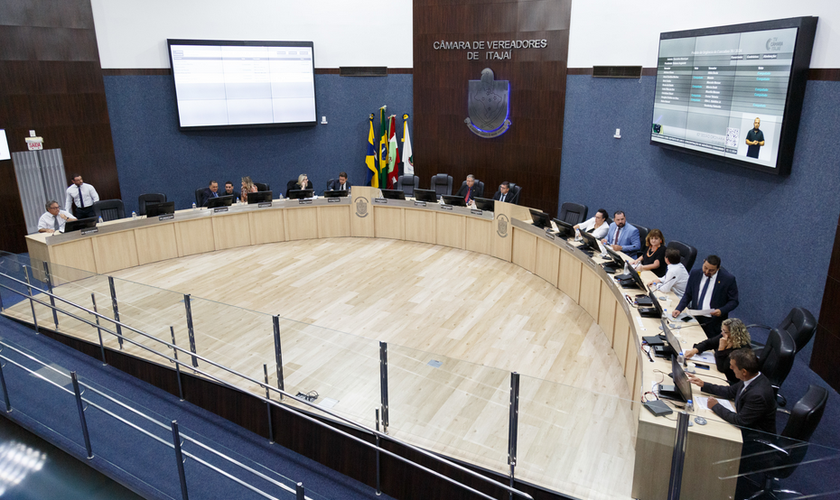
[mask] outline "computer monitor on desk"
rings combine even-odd
[[[466,202],[464,198],[459,196],[453,195],[441,195],[445,205],[457,206],[466,207]]]
[[[325,198],[332,198],[347,197],[349,194],[349,190],[328,190],[323,192],[323,194]]]
[[[638,310],[640,315],[643,317],[656,318],[662,318],[664,312],[652,289],[647,296],[650,302],[650,307],[646,304],[640,303],[641,299],[637,299],[639,306]],[[663,328],[667,328],[667,323],[663,323]]]
[[[476,206],[476,208],[483,211],[487,211],[494,212],[495,208],[495,200],[492,199],[476,197],[474,199]]]
[[[174,214],[175,210],[175,204],[173,200],[169,202],[155,203],[150,203],[146,204],[146,212],[147,218],[157,217],[163,215]]]
[[[574,237],[575,233],[574,226],[562,220],[555,218],[550,219],[554,222],[557,228],[558,235],[564,238]]]
[[[541,211],[533,209],[529,209],[530,214],[532,219],[532,224],[538,228],[543,229],[551,229],[551,221],[549,215]]]
[[[627,288],[635,287],[647,291],[647,288],[635,268],[631,265],[625,266],[626,274],[618,275],[615,276],[621,286]]]
[[[657,357],[666,357],[672,355],[678,355],[682,350],[679,340],[676,337],[671,329],[669,328],[667,320],[663,319],[661,321],[661,326],[665,336],[665,344],[660,346],[654,346],[654,351]]]
[[[66,221],[63,232],[66,234],[72,232],[95,227],[97,222],[97,217],[92,217],[90,218],[86,218],[75,220]]]
[[[582,251],[591,257],[596,253],[600,253],[601,250],[597,240],[592,234],[585,231],[581,231],[581,236],[583,240],[584,244],[578,247]]]
[[[660,384],[659,394],[660,398],[677,401],[686,402],[693,399],[692,387],[683,368],[677,361],[677,357],[672,355],[671,360],[672,375],[674,384],[673,386]]]
[[[612,261],[604,264],[604,268],[608,273],[612,274],[626,267],[626,264],[623,258],[608,245],[603,245],[606,252]]]
[[[312,198],[314,195],[314,189],[304,189],[302,190],[288,190],[288,199],[303,199]],[[251,195],[249,195],[248,200],[250,204]],[[271,201],[270,197],[265,201]]]
[[[228,196],[223,196],[209,199],[206,205],[207,208],[216,208],[228,206],[231,206],[234,199],[234,195],[226,195]]]
[[[403,190],[385,189],[381,189],[381,193],[383,198],[387,199],[400,200],[405,200],[405,194]]]
[[[414,191],[414,196],[416,201],[431,203],[436,203],[438,200],[437,196],[434,190],[416,189]]]

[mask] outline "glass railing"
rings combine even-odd
[[[181,498],[181,485],[173,442],[171,419],[82,376],[77,377],[84,409],[85,425],[81,423],[77,401],[69,371],[53,362],[46,364],[33,353],[4,339],[0,345],[0,358],[4,363],[3,373],[12,410],[11,417],[29,425],[35,424],[45,435],[47,439],[72,448],[79,454],[87,456],[87,446],[83,429],[87,429],[93,459],[101,462],[123,481],[130,480],[134,487],[161,498]],[[215,498],[223,492],[233,498],[265,498],[294,499],[296,481],[267,465],[255,461],[179,423],[179,431],[187,491],[194,498]],[[318,500],[325,498],[307,488],[306,497]]]

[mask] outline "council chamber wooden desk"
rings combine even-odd
[[[102,274],[163,260],[243,246],[313,238],[359,237],[391,238],[448,246],[485,254],[512,262],[543,278],[577,302],[601,327],[619,360],[628,386],[625,397],[636,402],[632,407],[636,426],[635,466],[632,497],[646,499],[666,498],[676,424],[673,418],[655,417],[639,405],[641,395],[670,371],[670,364],[662,360],[651,362],[641,349],[642,337],[659,333],[659,320],[642,318],[625,298],[625,292],[599,264],[600,259],[588,257],[572,243],[532,225],[527,208],[496,202],[494,212],[406,200],[386,200],[379,197],[379,189],[355,186],[351,198],[319,198],[312,200],[276,200],[269,204],[236,205],[220,210],[199,209],[178,211],[172,216],[120,220],[99,224],[93,234],[74,233],[53,235],[37,234],[26,236],[31,258]],[[690,427],[682,498],[726,498],[734,494],[735,480],[718,480],[737,471],[741,445],[740,431],[706,413],[709,425]],[[677,332],[684,347],[705,338],[700,328],[687,326]],[[668,294],[665,307],[676,306],[676,298]],[[726,460],[726,465],[712,467],[713,463]],[[644,280],[654,277],[652,273],[643,273]]]

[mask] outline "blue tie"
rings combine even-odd
[[[699,299],[699,303],[697,304],[697,308],[698,310],[702,309],[705,295],[707,291],[711,278],[707,278],[707,280],[701,292]]]

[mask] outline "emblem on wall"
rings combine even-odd
[[[499,237],[505,238],[508,236],[509,218],[504,214],[500,214],[496,216],[497,226],[497,233]]]
[[[369,201],[364,197],[357,197],[355,203],[355,213],[357,217],[362,218],[366,217],[369,213]]]
[[[468,109],[469,117],[464,120],[469,129],[475,134],[484,138],[491,138],[500,136],[510,128],[511,124],[509,118],[510,102],[509,98],[510,92],[510,86],[509,81],[496,81],[493,70],[486,68],[481,71],[481,80],[469,80],[468,97]]]

